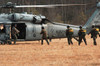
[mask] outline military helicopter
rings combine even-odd
[[[48,34],[48,38],[52,39],[57,38],[66,38],[66,32],[65,34],[67,26],[70,26],[74,31],[74,32],[73,36],[75,37],[79,36],[78,35],[79,26],[66,24],[59,23],[53,22],[47,19],[45,16],[41,15],[36,15],[24,13],[11,13],[7,14],[3,13],[1,14],[0,15],[0,29],[3,28],[0,32],[0,40],[6,40],[7,35],[9,37],[7,38],[14,39],[11,36],[11,30],[13,29],[11,29],[13,25],[17,24],[17,28],[20,32],[18,37],[18,41],[30,41],[41,40],[41,36],[42,37],[40,33],[41,32],[41,28],[43,25],[46,30]],[[85,5],[87,4],[59,4],[43,5],[18,5],[11,3],[13,2],[8,2],[8,3],[2,6],[0,6],[0,8],[8,8],[10,9],[10,13],[11,12],[13,8],[17,8],[32,7],[42,7],[49,8],[53,7],[66,6]],[[87,22],[83,27],[83,28],[87,30],[87,32],[88,34],[91,29],[91,26],[97,22],[99,22],[99,16],[100,12],[99,10],[100,6],[100,2],[98,2],[97,7],[97,9]]]

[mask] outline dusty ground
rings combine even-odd
[[[39,41],[33,41],[19,42],[18,41],[16,45],[0,45],[0,66],[100,66],[100,38],[97,39],[98,45],[96,46],[93,45],[92,40],[91,38],[90,40],[90,36],[87,36],[88,41],[87,39],[88,44],[89,45],[85,46],[84,42],[80,45],[82,46],[78,46],[78,42],[73,39],[74,45],[70,45],[70,47],[67,43],[67,40],[65,39],[57,39],[51,40],[53,41],[49,44],[51,45],[47,45],[45,41],[44,45],[41,45]]]

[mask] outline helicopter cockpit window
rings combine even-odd
[[[2,24],[0,24],[0,33],[5,33],[5,26]]]

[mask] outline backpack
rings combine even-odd
[[[69,35],[73,35],[73,31],[74,33],[73,29],[69,29]]]
[[[83,29],[81,30],[80,31],[80,35],[85,36],[86,35],[86,31],[87,30]]]
[[[99,32],[99,29],[97,28],[94,29],[96,36]]]

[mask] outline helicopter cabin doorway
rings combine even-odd
[[[26,37],[26,27],[25,23],[12,23],[11,28],[12,29],[14,25],[18,25],[15,27],[20,31],[18,35],[17,34],[18,39],[25,39]],[[11,35],[12,39],[14,38],[12,37]]]

